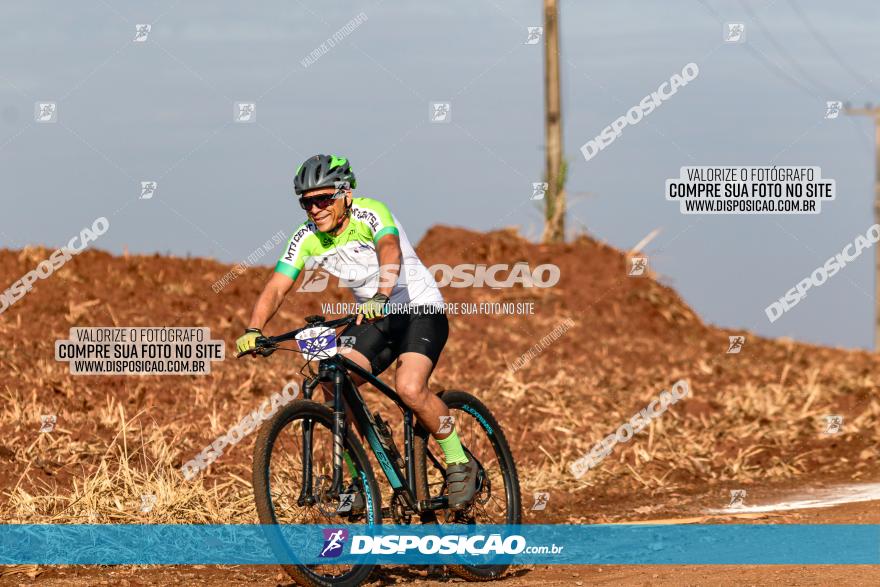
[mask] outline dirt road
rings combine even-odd
[[[863,586],[880,584],[880,566],[784,565],[749,566],[745,565],[631,566],[564,566],[538,565],[513,568],[500,580],[488,584],[506,587],[520,587],[539,584],[546,587],[606,585],[643,586],[679,586],[686,585],[714,587],[781,586]],[[34,580],[21,574],[0,578],[1,585],[36,585],[43,587],[114,585],[129,587],[152,585],[221,585],[225,586],[264,585],[293,585],[278,567],[222,567],[197,566],[193,567],[133,568],[43,568]],[[880,502],[870,501],[846,504],[828,508],[814,508],[767,514],[751,523],[844,524],[880,524]],[[425,568],[381,567],[368,585],[376,586],[396,584],[440,586],[462,581],[453,575],[447,575],[439,571],[429,573]],[[742,523],[743,519],[732,517],[710,518],[709,523]],[[779,500],[798,494],[789,490],[779,492]],[[693,504],[687,508],[689,514],[694,514]],[[689,515],[679,519],[694,519]]]

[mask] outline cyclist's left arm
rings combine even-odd
[[[379,239],[375,244],[379,265],[379,287],[377,292],[390,297],[394,286],[397,282],[400,274],[402,254],[401,250],[399,237],[395,234],[386,234]]]
[[[357,218],[368,226],[374,242],[379,265],[379,286],[377,292],[390,297],[391,293],[399,278],[401,268],[402,254],[399,237],[399,229],[388,207],[382,202],[369,198],[357,198],[355,202],[356,209],[355,214]]]
[[[356,324],[360,324],[364,318],[371,320],[386,315],[387,309],[386,305],[399,276],[402,256],[398,234],[386,234],[375,241],[375,246],[379,264],[379,286],[375,295],[369,300],[360,305]]]

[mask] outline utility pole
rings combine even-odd
[[[562,148],[558,31],[558,12],[556,0],[544,0],[545,73],[546,181],[548,185],[546,193],[545,210],[545,223],[542,239],[543,243],[554,243],[565,242],[565,219],[566,205],[564,188],[565,176]]]
[[[864,108],[851,108],[847,105],[845,109],[846,114],[873,116],[875,125],[875,182],[874,215],[875,223],[880,223],[880,107],[873,107],[868,103]],[[874,351],[880,353],[880,247],[875,247],[875,318]]]

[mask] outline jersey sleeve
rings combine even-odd
[[[373,242],[375,243],[382,237],[388,234],[399,235],[399,230],[390,211],[386,205],[380,201],[368,198],[357,198],[355,204],[353,212],[356,219],[365,223],[369,228],[372,235]]]
[[[309,255],[309,243],[314,239],[314,233],[306,222],[293,233],[288,242],[286,251],[282,255],[275,267],[275,272],[281,273],[295,280],[305,265],[306,260]]]

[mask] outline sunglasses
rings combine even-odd
[[[304,197],[299,198],[299,203],[303,210],[308,211],[314,206],[316,206],[320,209],[324,209],[332,205],[338,197],[341,192],[336,192],[338,193],[302,198]]]

